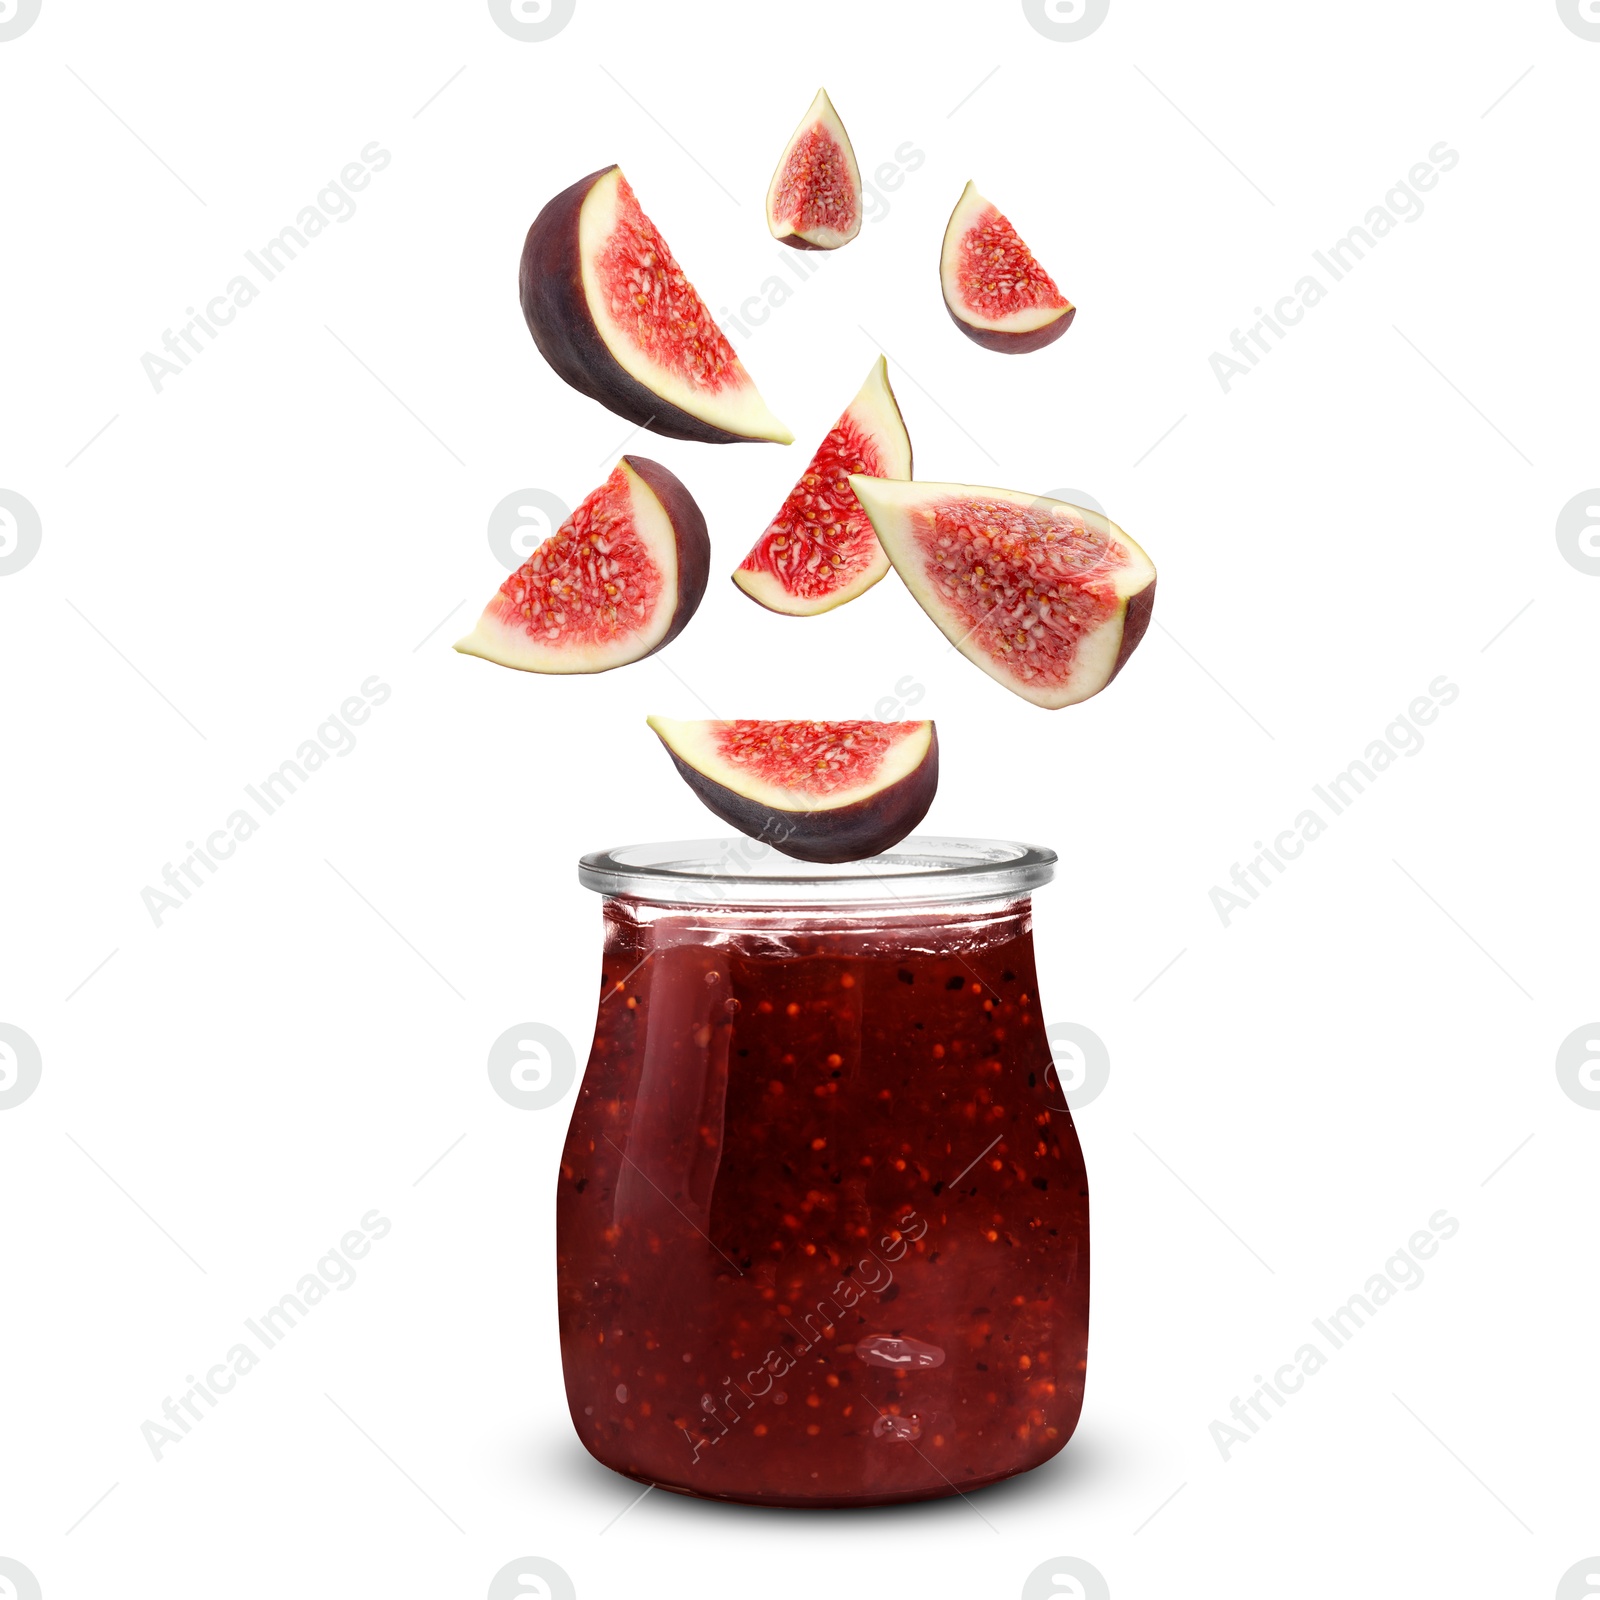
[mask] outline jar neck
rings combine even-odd
[[[866,955],[911,952],[934,954],[979,949],[1032,936],[1031,895],[1002,899],[906,907],[890,902],[846,907],[719,907],[664,905],[625,896],[607,896],[602,904],[608,945],[626,944],[643,956],[659,948],[677,945],[735,943],[750,953],[782,957],[825,952]]]

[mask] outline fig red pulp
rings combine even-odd
[[[1041,307],[1060,310],[1070,304],[1004,215],[991,206],[960,242],[960,281],[966,307],[987,317],[996,319],[1020,310]]]
[[[782,240],[799,248],[817,248],[801,236],[819,228],[842,234],[849,232],[859,219],[860,209],[843,147],[820,122],[812,126],[793,147],[777,181],[773,213],[778,220],[792,226],[795,231]]]
[[[784,722],[737,720],[720,725],[716,735],[717,753],[732,768],[789,791],[801,802],[823,799],[868,780],[880,769],[889,750],[919,725],[864,721]]]
[[[1000,503],[941,505],[915,537],[924,567],[940,598],[977,647],[1008,663],[1019,680],[1046,688],[1064,684],[1071,678],[1081,639],[1113,618],[1120,603],[1112,585],[1114,573],[1128,564],[1128,551],[1093,527],[1066,525],[1048,515]]]
[[[699,389],[714,393],[743,376],[737,356],[654,224],[645,216],[629,183],[619,175],[617,225],[597,260],[596,269],[614,317],[628,326],[635,344],[646,355]]]
[[[771,1505],[864,1505],[963,1492],[1048,1460],[1074,1431],[1084,1394],[1089,1286],[1087,1179],[1072,1122],[1047,1076],[1052,1059],[1039,1015],[1027,903],[998,914],[899,915],[889,927],[837,920],[824,927],[706,928],[694,916],[606,903],[606,945],[597,1033],[562,1157],[557,1216],[561,1348],[571,1419],[599,1461],[633,1478],[686,1492]]]
[[[610,641],[648,616],[659,602],[664,582],[662,572],[633,525],[628,484],[619,465],[601,487],[585,498],[553,537],[535,550],[526,563],[503,583],[495,609],[507,625],[520,627],[528,637],[583,645]]]

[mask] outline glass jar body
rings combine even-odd
[[[951,1495],[1039,1465],[1063,1446],[1078,1421],[1084,1383],[1088,1308],[1088,1195],[1078,1138],[1053,1076],[1039,1005],[1027,898],[916,910],[730,911],[652,906],[617,896],[605,900],[603,979],[595,1038],[562,1157],[557,1207],[560,1332],[567,1395],[576,1431],[593,1456],[628,1477],[697,1495],[775,1505],[865,1505]]]

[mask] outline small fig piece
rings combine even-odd
[[[634,662],[664,647],[684,628],[701,601],[709,575],[710,546],[704,517],[685,485],[665,467],[646,458],[624,455],[605,483],[593,491],[502,585],[470,634],[455,644],[456,651],[520,670],[544,673],[596,673]]]
[[[889,571],[889,562],[848,481],[851,472],[889,479],[909,479],[912,469],[911,444],[888,379],[886,361],[880,356],[853,400],[826,435],[806,469],[756,545],[733,574],[733,582],[768,610],[790,615],[813,615],[835,608],[865,592]]]
[[[1150,625],[1157,573],[1148,556],[1122,529],[1095,511],[1013,491],[948,483],[902,482],[853,477],[850,481],[888,556],[914,597],[961,653],[1020,697],[1049,709],[1074,704],[1099,692],[1116,676]]]
[[[932,721],[679,721],[653,716],[647,719],[697,797],[722,820],[790,857],[811,862],[836,863],[877,855],[902,840],[925,816],[937,788],[938,746]]]
[[[794,437],[769,411],[735,352],[615,164],[583,178],[548,202],[529,229],[521,261],[518,289],[525,318],[540,353],[566,382],[636,425],[668,437],[718,443],[763,440],[789,444]]]
[[[824,89],[820,91],[785,148],[770,185],[766,203],[769,231],[782,243],[798,249],[833,250],[855,238],[862,224],[861,177],[850,140]]]
[[[1033,255],[1007,218],[969,182],[955,206],[944,236],[940,267],[943,298],[952,320],[970,338],[986,348],[1007,353],[1025,353],[1044,347],[1061,337],[1073,320],[1075,309]]]

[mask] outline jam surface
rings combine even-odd
[[[1037,1465],[1067,1442],[1082,1406],[1088,1315],[1088,1195],[1079,1144],[1053,1075],[1039,1010],[1027,903],[868,922],[797,920],[797,913],[669,911],[609,899],[597,1034],[563,1153],[558,1199],[558,1269],[563,1367],[572,1419],[587,1449],[606,1465],[637,1479],[694,1494],[779,1505],[858,1505],[950,1495]]]

